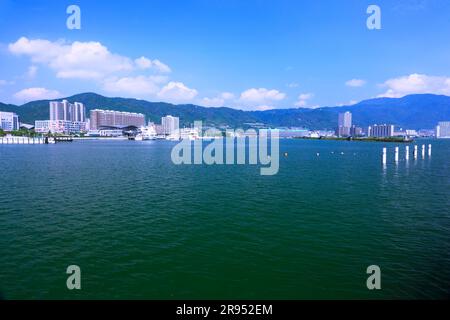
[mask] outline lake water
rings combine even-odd
[[[281,140],[280,152],[289,154],[280,158],[280,172],[274,176],[260,176],[259,166],[187,165],[176,166],[170,161],[172,142],[102,141],[87,140],[53,145],[0,145],[0,293],[4,299],[71,299],[138,298],[142,299],[231,298],[255,299],[356,298],[367,299],[390,298],[450,298],[450,141],[434,140],[417,142],[433,145],[432,158],[404,161],[402,144],[399,164],[393,162],[394,144],[388,144],[388,165],[383,169],[381,162],[382,143],[327,141]],[[82,275],[82,291],[69,291],[66,287],[66,267],[73,264],[80,266]],[[369,291],[366,286],[366,267],[377,264],[381,269],[381,290]]]

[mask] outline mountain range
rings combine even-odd
[[[85,105],[87,111],[97,108],[142,113],[146,115],[148,121],[160,123],[161,117],[169,114],[180,118],[180,125],[190,125],[196,120],[202,120],[206,125],[240,127],[246,128],[252,124],[259,123],[273,127],[303,127],[311,129],[334,129],[337,124],[338,113],[348,111],[353,113],[353,124],[363,127],[375,124],[382,124],[387,123],[410,129],[431,129],[435,127],[438,121],[450,121],[450,97],[442,95],[424,94],[409,95],[401,98],[378,98],[362,101],[354,105],[334,107],[324,107],[313,109],[304,108],[276,109],[264,111],[244,111],[225,107],[211,108],[190,104],[177,105],[161,102],[151,102],[137,99],[114,97],[107,97],[94,93],[84,93],[65,98],[70,102],[80,102]],[[42,120],[49,119],[49,100],[40,100],[26,103],[20,106],[0,103],[0,111],[8,111],[17,113],[22,123],[34,124],[34,120]]]

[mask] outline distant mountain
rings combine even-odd
[[[424,128],[434,128],[438,121],[450,120],[450,97],[446,96],[429,94],[411,95],[400,98],[380,98],[362,101],[352,106],[334,107],[326,107],[315,109],[300,108],[294,109],[277,109],[265,111],[243,111],[225,107],[217,108],[208,108],[190,104],[178,105],[161,102],[150,102],[143,100],[124,98],[114,98],[106,97],[93,93],[84,93],[65,98],[71,102],[81,102],[85,104],[87,111],[97,108],[131,112],[138,112],[146,115],[147,120],[159,123],[162,116],[171,115],[180,117],[181,125],[189,125],[195,120],[201,120],[208,125],[221,126],[228,125],[232,127],[245,127],[251,123],[263,123],[268,126],[287,127],[305,127],[311,129],[332,129],[336,126],[338,113],[346,111],[352,112],[354,124],[365,127],[374,124],[390,123],[405,128],[417,129]],[[0,103],[0,110],[16,112],[19,116],[21,122],[32,123],[36,120],[49,119],[49,100],[41,100],[27,103],[21,106]]]

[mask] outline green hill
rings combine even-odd
[[[202,120],[206,125],[240,127],[246,127],[248,123],[263,123],[268,126],[287,127],[306,127],[310,129],[332,129],[336,126],[338,112],[351,111],[353,115],[353,123],[362,126],[366,126],[377,123],[390,123],[406,128],[416,129],[425,128],[434,128],[438,121],[450,120],[450,97],[446,96],[426,94],[418,95],[412,95],[397,99],[385,98],[366,100],[352,106],[336,107],[326,107],[315,109],[298,108],[288,109],[277,109],[265,111],[244,111],[225,107],[217,108],[208,108],[190,104],[177,105],[161,102],[151,102],[143,100],[115,97],[117,98],[106,97],[93,93],[84,93],[65,98],[71,102],[81,102],[85,104],[87,111],[97,108],[131,112],[137,112],[145,114],[148,121],[160,122],[161,117],[169,114],[180,117],[180,125],[188,125],[197,120]],[[21,122],[28,123],[49,118],[49,100],[41,100],[27,103],[20,106],[0,103],[0,110],[16,112],[20,117]]]

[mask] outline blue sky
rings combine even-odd
[[[0,101],[19,104],[41,98],[53,99],[87,91],[112,96],[132,97],[154,101],[166,101],[176,103],[193,103],[214,107],[223,105],[248,110],[279,108],[346,105],[377,96],[399,97],[413,93],[450,94],[450,1],[442,0],[360,0],[260,1],[250,0],[144,1],[130,0],[100,1],[0,0]],[[381,7],[382,30],[368,30],[366,9],[371,3]],[[68,30],[66,8],[73,3],[81,8],[81,30]]]

